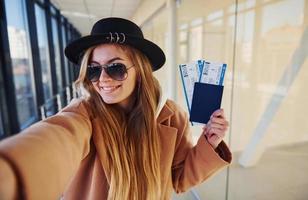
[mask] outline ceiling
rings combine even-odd
[[[65,16],[69,21],[71,23],[79,30],[82,35],[88,35],[90,31],[93,24],[99,19],[112,16],[116,17],[131,18],[139,5],[143,0],[50,0],[61,12],[61,14]]]

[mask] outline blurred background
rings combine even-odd
[[[164,93],[187,110],[178,68],[179,64],[201,59],[224,62],[228,65],[224,84],[223,107],[230,124],[226,139],[234,155],[233,164],[202,184],[183,194],[174,195],[173,200],[197,200],[201,199],[214,200],[308,200],[308,120],[306,115],[308,111],[308,73],[308,0],[131,0],[0,0],[0,133],[1,139],[17,133],[37,121],[54,114],[68,103],[77,94],[73,83],[78,73],[78,67],[69,62],[64,56],[63,51],[67,43],[81,36],[89,34],[92,25],[100,18],[112,16],[128,18],[140,25],[146,38],[160,45],[166,54],[167,60],[165,67],[154,73],[161,84]],[[201,128],[195,125],[192,129],[195,142],[201,133]]]

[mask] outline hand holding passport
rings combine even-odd
[[[220,108],[224,88],[223,84],[224,76],[227,65],[223,63],[211,62],[203,60],[198,60],[191,63],[186,64],[182,64],[179,66],[186,100],[188,108],[190,115],[190,121],[199,123],[206,124],[210,118],[211,114],[216,110]]]

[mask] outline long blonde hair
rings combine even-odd
[[[76,82],[76,87],[87,92],[84,93],[86,95],[93,115],[101,121],[100,125],[102,129],[103,145],[106,150],[107,160],[104,164],[110,173],[110,184],[108,196],[108,200],[156,200],[161,198],[161,183],[160,160],[160,143],[155,116],[160,96],[160,87],[158,82],[153,75],[150,63],[147,57],[137,49],[128,46],[120,45],[116,46],[128,55],[135,67],[137,80],[135,91],[135,100],[133,108],[129,113],[124,113],[118,106],[106,104],[95,90],[91,82],[86,79],[86,69],[91,53],[95,47],[88,49],[85,53],[82,62],[79,76]]]

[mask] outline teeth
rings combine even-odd
[[[118,86],[105,86],[100,88],[102,89],[102,90],[110,92],[108,91],[112,91],[118,88]]]

